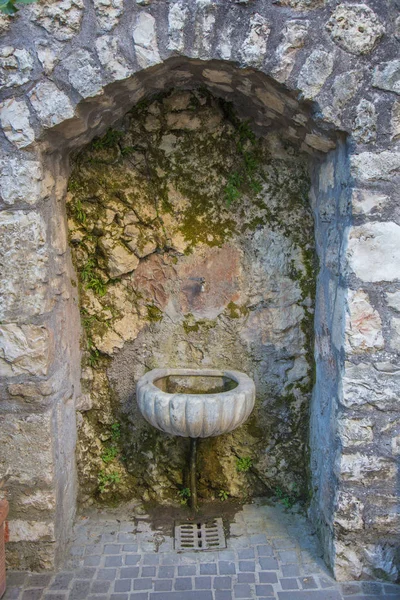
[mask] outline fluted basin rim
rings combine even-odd
[[[155,427],[169,434],[187,437],[210,437],[229,432],[245,422],[253,409],[255,400],[255,384],[249,376],[239,371],[223,369],[196,369],[174,368],[161,368],[152,370],[141,377],[137,384],[137,401],[144,418]],[[226,377],[237,383],[235,388],[227,391],[212,393],[169,393],[161,390],[153,383],[158,380],[171,376]]]

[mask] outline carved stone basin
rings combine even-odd
[[[137,384],[137,401],[144,418],[156,428],[170,434],[184,437],[203,438],[215,436],[230,432],[244,423],[252,411],[255,400],[255,384],[246,374],[237,371],[181,369],[153,369],[141,377]]]

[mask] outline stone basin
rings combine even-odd
[[[244,423],[250,415],[255,403],[255,384],[246,374],[237,371],[215,370],[177,369],[169,368],[167,369],[155,369],[142,376],[137,384],[137,401],[144,418],[153,426],[166,433],[183,437],[202,438],[211,437],[230,432]]]

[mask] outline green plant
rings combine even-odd
[[[107,447],[104,451],[101,456],[101,458],[105,464],[106,464],[113,461],[117,456],[119,452],[118,448],[116,446],[112,445]]]
[[[109,129],[103,137],[95,139],[92,143],[92,147],[97,150],[99,149],[110,148],[116,145],[124,135],[123,132],[111,129]]]
[[[293,507],[297,500],[297,495],[295,494],[290,494],[286,492],[283,491],[280,487],[276,487],[275,492],[276,497],[277,497],[285,508],[291,508]]]
[[[242,457],[237,459],[236,464],[236,468],[238,472],[246,472],[250,470],[252,466],[252,459],[249,457]]]
[[[84,224],[86,221],[86,214],[83,208],[81,201],[79,199],[74,203],[73,208],[73,213],[75,218],[79,223]]]
[[[218,495],[219,499],[222,501],[226,501],[229,497],[229,493],[227,491],[223,490],[219,490]]]
[[[112,485],[120,482],[120,475],[115,470],[109,473],[105,473],[105,471],[101,470],[98,475],[98,489],[100,493],[104,493]]]
[[[111,425],[111,440],[115,442],[119,440],[121,436],[121,427],[120,423],[116,422]]]
[[[35,2],[38,0],[0,0],[0,10],[3,14],[12,15],[18,12],[19,8],[16,4],[30,4]]]
[[[101,297],[105,295],[107,290],[106,283],[96,274],[94,270],[96,266],[96,262],[93,258],[89,258],[86,263],[84,267],[80,270],[80,277],[85,286],[86,289],[92,289],[94,293]]]
[[[150,305],[147,305],[147,317],[150,322],[157,322],[162,320],[163,318],[163,314],[162,312],[157,306],[148,304]]]
[[[180,499],[180,503],[183,505],[186,505],[191,495],[191,492],[189,488],[183,488],[177,492]]]

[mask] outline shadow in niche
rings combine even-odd
[[[66,135],[65,150],[80,148],[97,136],[85,150],[74,153],[68,201],[72,253],[80,281],[82,318],[86,339],[83,386],[90,402],[84,409],[78,449],[82,502],[94,497],[108,503],[136,495],[163,502],[177,501],[183,488],[184,442],[152,430],[137,413],[133,391],[136,381],[147,369],[166,366],[196,367],[206,365],[239,369],[254,376],[258,391],[257,406],[250,422],[232,435],[212,440],[200,455],[200,492],[208,499],[223,493],[240,500],[267,492],[287,494],[307,500],[310,479],[318,477],[323,481],[332,459],[318,457],[318,444],[324,437],[328,447],[330,407],[321,408],[322,391],[316,391],[313,410],[324,416],[314,428],[311,446],[313,476],[305,476],[309,455],[308,423],[312,388],[321,369],[314,366],[314,313],[315,291],[323,305],[330,282],[337,286],[339,274],[325,264],[332,238],[339,257],[342,231],[338,206],[331,199],[341,185],[334,180],[335,148],[339,136],[342,155],[346,156],[342,135],[313,115],[313,107],[259,72],[218,61],[206,62],[175,58],[125,81],[105,87],[102,99],[91,99],[80,104],[77,118],[59,128]],[[328,364],[329,382],[337,378],[337,358],[316,351],[319,362]],[[326,336],[326,317],[320,303],[316,313],[318,337]],[[200,297],[187,281],[204,276],[208,289]],[[248,471],[239,471],[236,464],[244,457],[252,462]],[[75,127],[90,127],[72,139]],[[59,134],[56,129],[47,136],[50,145]]]

